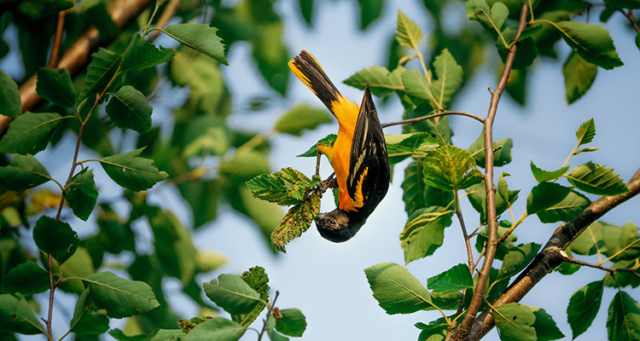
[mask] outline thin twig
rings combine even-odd
[[[493,166],[494,158],[492,129],[498,106],[501,96],[507,84],[516,54],[519,45],[516,42],[511,48],[507,56],[503,70],[500,79],[496,88],[491,95],[491,102],[487,116],[484,121],[484,139],[486,159],[485,160],[485,187],[487,194],[487,220],[489,229],[486,253],[482,268],[479,272],[479,275],[471,302],[466,315],[453,337],[454,340],[466,340],[469,336],[472,324],[475,319],[483,299],[483,294],[491,269],[497,247],[497,235],[498,225],[495,204],[495,189],[493,175]],[[527,25],[528,6],[522,5],[519,22],[514,41],[517,41],[521,33]]]
[[[449,115],[458,115],[470,117],[475,119],[484,124],[484,118],[469,113],[457,111],[443,111],[443,112],[416,118],[393,122],[382,124],[382,128],[403,124],[414,124],[418,122],[437,117]]]
[[[155,25],[155,28],[164,28],[170,20],[174,15],[179,7],[181,0],[171,0],[167,5]],[[152,31],[148,36],[148,41],[153,42],[159,35],[162,31]]]
[[[627,9],[629,10],[627,12],[623,12],[625,11],[621,9],[619,11],[627,18],[632,25],[637,34],[640,33],[640,29],[637,23],[633,13],[631,9]]]
[[[59,12],[56,33],[52,50],[51,55],[50,61],[48,65],[49,68],[57,68],[58,63],[59,49],[61,42],[63,32],[64,22],[66,11]]]
[[[279,295],[279,291],[276,291],[276,293],[273,302],[269,305],[267,305],[267,310],[268,308],[267,314],[264,320],[263,326],[258,336],[258,341],[261,341],[264,333],[266,330],[268,318],[272,315],[275,304]]]
[[[593,264],[573,258],[567,255],[565,251],[560,249],[555,250],[560,253],[564,261],[575,264],[594,268],[610,272],[612,274],[616,272],[628,272],[640,277],[640,273],[637,272],[637,270],[629,268],[617,268],[605,267],[597,264]],[[553,251],[551,248],[549,251]]]

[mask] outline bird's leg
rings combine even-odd
[[[335,173],[332,173],[327,179],[322,182],[322,183],[324,186],[325,190],[329,188],[334,189],[338,187],[336,178],[335,177]]]
[[[321,160],[321,155],[320,151],[317,151],[316,169],[315,175],[319,177],[319,173]]]

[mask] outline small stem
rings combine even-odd
[[[271,305],[267,305],[267,309],[268,309],[266,317],[264,320],[263,326],[258,336],[258,341],[261,341],[263,336],[266,329],[268,319],[272,313],[276,302],[279,295],[279,291],[276,291],[276,293],[273,301]]]
[[[142,35],[142,37],[145,37],[149,31],[150,26],[160,6],[161,1],[156,1],[155,7],[154,10],[151,15],[147,24],[143,30]]]
[[[437,117],[449,115],[458,115],[470,117],[475,119],[484,124],[484,118],[469,113],[457,111],[443,111],[443,112],[416,118],[393,122],[382,124],[382,128],[386,128],[391,126],[403,124],[414,124],[418,122]]]
[[[160,28],[164,28],[172,17],[173,17],[179,7],[181,0],[170,0],[170,1],[165,8],[162,14],[156,23],[155,27]],[[161,31],[153,31],[149,36],[148,41],[153,42],[159,35]]]
[[[627,268],[612,268],[603,266],[598,264],[594,264],[579,260],[568,256],[563,250],[559,250],[560,254],[564,261],[571,263],[594,268],[610,272],[610,273],[621,272],[625,272],[632,273],[635,275],[640,277],[640,275],[635,269]]]
[[[625,11],[621,9],[619,11],[627,18],[632,25],[636,33],[636,34],[640,33],[640,29],[638,25],[631,9],[627,9],[629,10],[627,12],[623,12]]]
[[[51,55],[50,61],[48,65],[49,68],[57,68],[58,64],[59,49],[63,32],[64,21],[66,13],[66,11],[59,12],[56,33],[52,50]]]
[[[498,245],[500,244],[510,236],[517,226],[523,222],[528,216],[527,212],[524,212],[517,222],[513,223],[510,229],[505,232],[500,238],[497,243]],[[513,215],[512,218],[513,220]]]

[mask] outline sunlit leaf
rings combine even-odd
[[[566,173],[570,168],[570,166],[566,166],[559,169],[555,171],[546,171],[539,168],[531,161],[530,164],[531,170],[535,178],[539,183],[556,180]]]
[[[427,279],[427,285],[430,289],[438,292],[453,291],[459,291],[475,287],[468,266],[464,264],[459,264],[448,270]]]
[[[575,50],[585,61],[599,66],[605,69],[609,70],[623,65],[616,51],[608,31],[602,25],[594,24],[590,24],[572,21],[562,21],[557,23],[558,27],[562,30],[561,36],[569,46]]]
[[[113,95],[106,107],[105,110],[111,119],[119,128],[126,129],[131,129],[139,133],[144,133],[150,130],[152,124],[151,119],[153,108],[148,102],[145,96],[139,91],[131,86],[127,85],[120,88],[117,93]]]
[[[23,297],[19,296],[18,298],[8,294],[2,294],[0,297],[0,331],[4,331],[30,335],[40,334],[46,331]]]
[[[107,311],[107,315],[112,318],[123,318],[141,314],[160,306],[154,295],[149,285],[143,282],[137,281],[133,281],[118,277],[112,272],[106,271],[92,274],[82,280],[90,291],[90,296],[98,307]]]
[[[572,329],[573,339],[584,333],[591,325],[595,318],[600,308],[602,302],[603,288],[603,281],[595,281],[581,288],[572,295],[567,308],[567,316],[568,322]]]
[[[204,283],[204,290],[206,295],[215,303],[226,311],[233,315],[246,314],[252,311],[261,301],[260,294],[252,288],[240,277],[228,274],[220,274],[217,280],[213,279],[208,283]]]
[[[167,178],[168,174],[163,171],[159,171],[153,164],[153,160],[148,159],[136,156],[141,153],[144,148],[140,148],[132,151],[103,158],[99,160],[103,168],[110,178],[119,185],[133,191],[139,191],[146,190],[152,187],[157,183]]]
[[[570,54],[565,63],[562,70],[565,82],[565,97],[568,104],[571,104],[580,98],[589,90],[595,79],[597,74],[597,66],[584,60],[578,53],[574,51]]]
[[[431,302],[431,298],[426,288],[405,268],[397,264],[391,263],[380,263],[364,270],[374,297],[387,314],[407,314],[415,312],[430,306]]]
[[[225,57],[224,45],[221,40],[216,34],[218,30],[217,28],[211,27],[207,24],[179,24],[175,25],[170,25],[161,31],[179,42],[212,58],[223,64],[228,65],[228,63]]]
[[[444,228],[452,224],[451,219],[453,211],[446,211],[443,207],[432,206],[424,208],[418,209],[413,212],[400,235],[401,246],[404,251],[404,259],[407,264],[415,260],[431,255],[443,244],[444,234]]]
[[[618,291],[611,302],[608,310],[607,327],[609,341],[610,340],[631,341],[640,339],[640,306],[630,295],[623,291]]]
[[[158,65],[170,61],[175,53],[174,48],[157,48],[152,44],[144,39],[141,35],[136,34],[132,39],[122,57],[121,70],[122,71],[138,70]]]
[[[274,130],[278,132],[290,134],[296,136],[301,136],[304,130],[312,130],[322,124],[334,122],[331,116],[324,108],[315,107],[305,104],[300,104],[295,106],[294,106],[279,118],[274,125]]]
[[[605,166],[593,163],[590,161],[587,163],[577,167],[570,173],[566,176],[569,182],[579,189],[592,194],[612,196],[624,194],[629,191],[622,179],[610,168],[606,168]]]
[[[276,229],[271,233],[271,241],[274,248],[282,252],[286,252],[285,246],[292,240],[302,235],[303,232],[307,231],[313,220],[318,214],[320,207],[320,197],[318,192],[315,192],[306,198],[304,202],[291,208],[285,215]]]
[[[424,160],[424,168],[425,180],[428,185],[445,190],[461,190],[478,183],[482,181],[483,175],[476,169],[476,165],[474,159],[468,151],[449,145],[443,145],[437,149],[428,153]]]
[[[379,97],[388,95],[394,91],[399,91],[404,89],[401,77],[405,69],[401,66],[399,66],[391,72],[387,68],[374,65],[368,68],[365,68],[357,72],[344,81],[345,84],[364,90],[367,84],[369,84],[372,93]]]

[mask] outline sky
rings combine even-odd
[[[222,273],[239,274],[256,264],[264,267],[269,275],[271,288],[280,292],[277,305],[281,309],[295,307],[304,312],[308,325],[302,340],[416,340],[420,331],[413,326],[417,321],[426,323],[440,317],[439,312],[419,312],[408,315],[387,315],[373,297],[363,270],[378,263],[389,262],[405,265],[398,237],[406,222],[401,185],[406,161],[396,166],[389,192],[357,236],[345,243],[335,244],[321,238],[314,226],[287,246],[287,253],[274,257],[250,221],[237,215],[228,207],[219,208],[219,217],[210,227],[194,232],[194,242],[198,248],[223,254],[230,261],[214,273],[199,276],[198,282],[207,282]],[[519,106],[506,95],[501,100],[494,127],[495,140],[510,137],[514,142],[512,163],[495,171],[510,173],[509,189],[521,189],[520,198],[513,208],[517,217],[525,210],[526,197],[536,182],[530,171],[529,161],[546,170],[558,169],[576,144],[575,131],[582,122],[594,117],[598,134],[591,145],[601,148],[598,152],[574,157],[569,164],[575,167],[590,160],[613,168],[627,182],[638,168],[640,159],[640,136],[637,132],[638,98],[638,76],[640,72],[640,55],[621,15],[616,14],[607,25],[624,66],[610,71],[599,69],[596,81],[585,97],[570,106],[565,103],[562,63],[571,50],[559,43],[560,61],[538,60],[539,65],[531,73],[526,107]],[[359,69],[375,64],[384,65],[388,38],[395,29],[397,10],[401,9],[422,28],[428,41],[429,17],[418,0],[387,1],[383,17],[364,33],[357,29],[357,5],[355,1],[316,1],[315,26],[307,29],[296,10],[297,0],[278,1],[278,9],[285,22],[285,39],[293,55],[303,48],[313,53],[329,76],[344,95],[358,102],[363,92],[341,83]],[[280,98],[264,84],[250,60],[250,45],[238,42],[228,53],[229,66],[222,70],[234,96],[234,114],[230,118],[232,126],[257,132],[267,131],[285,110],[294,103],[303,102],[320,106],[320,101],[300,82],[292,76],[288,98]],[[549,275],[526,296],[521,303],[541,307],[552,316],[568,340],[572,335],[566,320],[566,309],[571,295],[581,287],[605,275],[599,270],[582,268],[575,276],[567,277],[555,272]],[[289,166],[311,175],[315,167],[315,158],[295,158],[324,136],[337,131],[336,123],[323,126],[300,137],[277,135],[272,140],[274,148],[270,159],[274,170]],[[460,225],[455,221],[445,231],[445,243],[433,256],[410,263],[406,267],[424,286],[429,278],[467,260]],[[486,116],[490,98],[487,88],[497,86],[493,66],[485,66],[470,82],[451,109]],[[558,224],[542,224],[536,216],[531,216],[516,231],[519,242],[545,243]],[[465,149],[478,138],[482,127],[474,120],[462,117],[452,117],[453,144]],[[576,340],[606,340],[606,309],[616,290],[605,289],[602,307],[592,327]],[[167,187],[150,196],[150,202],[173,208],[183,223],[190,221],[188,210],[177,197],[177,191]],[[178,279],[166,279],[166,295],[181,316],[188,317],[199,314],[195,305],[181,297]],[[605,221],[619,226],[629,221],[640,222],[639,199],[635,198],[605,216]],[[62,164],[68,157],[64,147],[76,139],[69,135],[51,152],[37,156],[44,165]],[[402,111],[400,103],[394,100],[386,106],[377,105],[382,123],[399,120]],[[263,113],[251,113],[246,109],[251,98],[257,96],[277,97]],[[445,12],[452,27],[466,20],[463,2],[456,2]],[[462,211],[468,226],[477,227],[479,217],[468,202],[462,200]],[[167,100],[154,104],[154,124],[163,124],[162,119],[168,116]],[[90,225],[76,219],[72,225],[86,235]],[[322,212],[333,210],[332,197],[324,196]],[[105,188],[100,198],[118,197],[118,190]],[[96,180],[105,183],[109,181],[103,171],[97,167]],[[330,166],[324,159],[321,173],[324,178],[331,173]],[[68,170],[63,166],[51,175],[62,179]],[[56,308],[59,313],[73,312],[73,305],[60,308]],[[256,334],[250,331],[241,340],[257,340]],[[483,340],[499,340],[495,329]],[[487,49],[488,59],[498,58],[495,49]],[[384,132],[397,135],[401,128],[395,127]],[[640,300],[639,292],[627,290],[636,300]],[[66,331],[64,325],[55,329],[60,335]],[[173,92],[177,103],[184,93]],[[121,322],[114,321],[111,328],[122,326]],[[4,71],[8,65],[6,59],[0,65]]]

